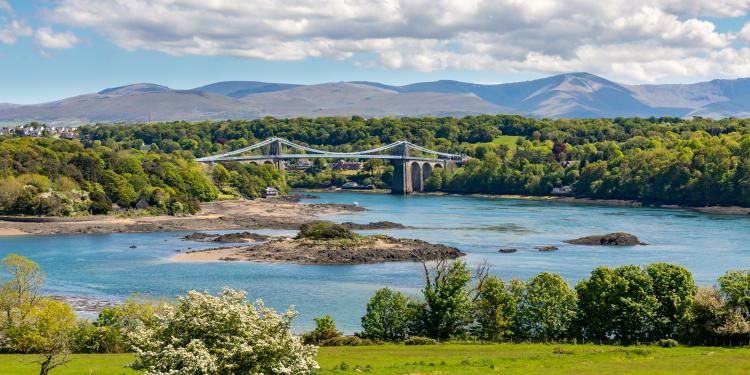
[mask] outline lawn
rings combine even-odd
[[[468,345],[449,344],[433,346],[415,346],[387,345],[371,347],[333,347],[321,348],[318,358],[321,368],[320,374],[448,374],[683,374],[750,374],[750,349],[737,349],[694,347],[683,347],[668,349],[650,346],[626,347],[583,345],[505,344],[493,345]],[[74,355],[71,362],[63,368],[53,371],[52,374],[136,374],[137,372],[124,368],[124,364],[132,360],[131,355]],[[9,375],[38,374],[37,366],[29,363],[33,356],[0,355],[0,374]]]
[[[502,135],[495,137],[492,141],[488,142],[474,143],[465,143],[461,145],[468,146],[473,149],[476,149],[476,147],[482,145],[490,147],[495,147],[500,145],[504,145],[508,146],[511,150],[515,150],[517,147],[516,143],[518,139],[523,137],[517,136]]]

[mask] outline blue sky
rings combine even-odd
[[[576,0],[561,2],[547,0],[507,1],[458,0],[454,1],[276,0],[229,1],[173,0],[0,0],[0,102],[37,103],[137,82],[149,82],[184,89],[224,80],[249,80],[297,83],[312,83],[365,80],[396,84],[442,79],[487,83],[518,81],[571,71],[587,71],[619,82],[632,83],[692,82],[715,78],[750,77],[749,0],[688,0],[620,1]]]

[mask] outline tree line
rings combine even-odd
[[[109,147],[98,141],[83,143],[77,140],[20,137],[0,139],[0,213],[19,215],[69,216],[110,213],[115,205],[121,209],[140,209],[146,214],[193,214],[200,210],[199,203],[223,198],[240,197],[258,198],[267,186],[276,186],[283,192],[286,188],[285,175],[271,167],[235,163],[217,167],[209,175],[190,153],[179,151],[169,153],[131,148]]]
[[[484,115],[459,118],[398,118],[366,119],[356,116],[349,118],[306,118],[284,119],[266,118],[254,120],[193,123],[184,122],[84,127],[81,131],[84,137],[117,147],[139,147],[144,144],[168,152],[183,150],[198,157],[240,148],[271,136],[282,137],[319,148],[345,152],[365,149],[404,139],[436,150],[466,154],[475,158],[461,168],[436,171],[425,183],[428,190],[454,192],[541,195],[550,194],[555,187],[572,186],[574,195],[605,199],[629,199],[652,203],[695,205],[750,205],[750,120],[729,118],[724,120],[664,118],[566,119],[535,119],[512,115]],[[290,184],[302,187],[321,187],[342,182],[345,177],[320,168],[312,168],[309,173],[290,175]],[[380,165],[349,178],[387,188],[392,177],[392,168]],[[500,135],[519,137],[512,145],[492,142]]]

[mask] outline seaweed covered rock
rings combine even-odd
[[[617,246],[626,246],[645,245],[634,235],[622,232],[613,233],[602,235],[596,235],[588,236],[572,240],[564,241],[567,243],[581,245]]]

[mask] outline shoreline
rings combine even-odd
[[[186,232],[220,230],[269,229],[297,229],[303,224],[319,220],[320,215],[344,215],[364,210],[360,207],[340,204],[307,204],[277,199],[257,199],[255,200],[232,200],[202,203],[200,212],[196,215],[179,217],[169,216],[120,217],[110,216],[99,216],[45,219],[41,218],[19,217],[17,221],[7,217],[0,221],[0,236],[80,234],[144,233],[151,232]]]
[[[587,205],[593,205],[613,207],[628,207],[637,208],[644,207],[649,208],[678,209],[691,210],[707,214],[726,215],[741,216],[750,215],[750,207],[732,206],[688,206],[669,204],[651,204],[633,200],[611,199],[601,199],[567,196],[539,196],[525,195],[503,194],[488,194],[476,193],[468,194],[437,192],[429,192],[427,193],[414,193],[412,194],[431,196],[456,196],[493,199],[507,199],[537,201],[549,201],[563,203]]]

